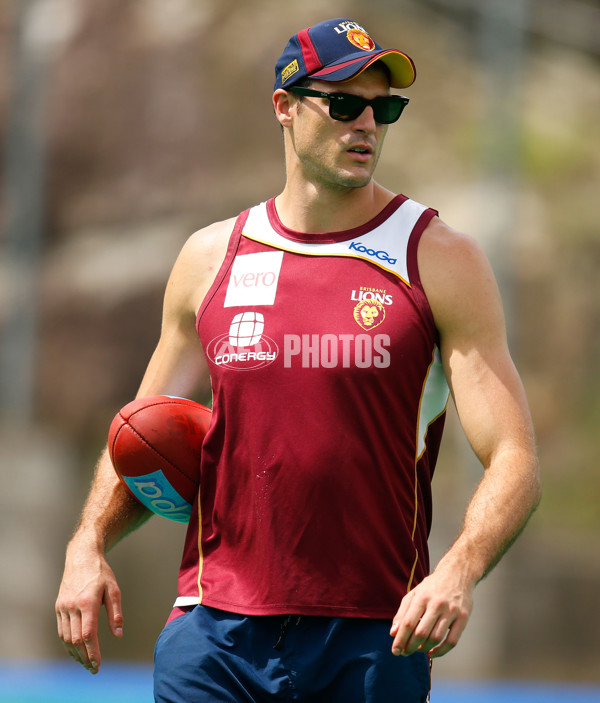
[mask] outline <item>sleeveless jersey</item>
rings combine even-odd
[[[213,393],[213,420],[203,446],[199,495],[189,525],[180,572],[177,605],[203,604],[235,613],[261,615],[284,614],[392,618],[406,592],[429,573],[427,541],[431,522],[431,480],[438,451],[449,390],[440,364],[434,320],[418,276],[417,247],[421,234],[436,212],[399,194],[367,225],[345,231],[323,234],[304,234],[287,229],[278,218],[273,199],[244,212],[237,220],[224,261],[198,313],[197,326],[210,369]]]

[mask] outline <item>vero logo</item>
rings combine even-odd
[[[224,303],[224,307],[260,305],[273,305],[276,297],[278,283],[284,252],[278,251],[276,252],[261,252],[236,256],[232,266]]]

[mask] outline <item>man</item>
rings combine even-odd
[[[516,538],[539,500],[540,486],[532,426],[523,389],[508,352],[501,303],[491,269],[475,241],[445,225],[432,210],[383,188],[372,179],[388,125],[397,120],[408,100],[390,94],[390,88],[408,87],[415,78],[413,62],[401,51],[381,49],[359,24],[336,18],[300,32],[291,39],[277,64],[273,107],[284,134],[287,184],[280,195],[231,220],[212,225],[190,237],[174,266],[165,295],[162,332],[138,393],[189,396],[210,372],[214,400],[212,424],[203,447],[201,488],[186,538],[175,610],[156,647],[155,699],[162,702],[291,700],[424,702],[429,696],[429,659],[447,654],[457,643],[471,613],[473,590]],[[120,592],[104,554],[115,542],[146,519],[147,513],[122,488],[104,453],[78,528],[68,547],[64,576],[56,606],[59,634],[71,656],[95,674],[101,664],[96,622],[103,602],[113,634],[122,635]],[[432,513],[430,485],[441,435],[449,385],[466,435],[486,471],[469,505],[460,535],[430,575],[426,548]]]

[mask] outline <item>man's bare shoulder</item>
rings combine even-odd
[[[499,296],[495,279],[491,266],[480,244],[471,236],[454,229],[436,217],[429,224],[422,236],[418,251],[418,262],[420,275],[423,287],[428,298],[438,326],[455,323],[458,318],[478,317],[478,309],[485,306],[490,313],[499,311]]]
[[[195,232],[188,238],[181,251],[176,266],[179,271],[193,274],[195,278],[204,278],[214,279],[225,257],[227,249],[236,218],[231,218],[210,225]]]
[[[225,258],[229,241],[237,218],[231,218],[210,225],[195,232],[188,238],[181,251],[173,268],[167,287],[167,301],[173,303],[173,309],[190,310],[195,313],[214,280]]]
[[[183,256],[192,256],[198,263],[198,256],[201,261],[211,265],[215,265],[219,266],[224,259],[228,244],[235,224],[236,218],[230,218],[209,225],[193,233],[186,242],[181,252]]]
[[[453,228],[438,217],[434,217],[430,222],[423,233],[419,247],[419,264],[434,265],[440,262],[455,263],[459,265],[467,256],[467,262],[472,257],[485,257],[482,248],[474,237]]]

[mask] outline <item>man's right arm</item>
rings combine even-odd
[[[110,629],[114,636],[121,637],[123,629],[123,621],[120,590],[113,572],[104,555],[117,541],[146,521],[151,514],[144,506],[133,498],[117,478],[106,449],[98,461],[93,482],[76,531],[67,548],[64,571],[56,606],[58,634],[70,656],[94,674],[102,663],[97,635],[97,624],[101,604],[105,605]]]
[[[151,513],[133,498],[120,482],[105,449],[98,463],[92,485],[77,528],[67,548],[64,573],[55,607],[59,636],[70,656],[94,674],[100,669],[101,657],[97,634],[98,618],[102,603],[106,607],[110,629],[114,636],[122,636],[123,626],[120,591],[115,576],[106,559],[106,552],[123,537],[147,520]],[[166,394],[190,397],[200,388],[208,389],[208,372],[204,355],[195,327],[196,314],[223,261],[234,220],[229,220],[211,226],[191,236],[183,248],[173,268],[165,293],[160,340],[146,370],[137,397]]]

